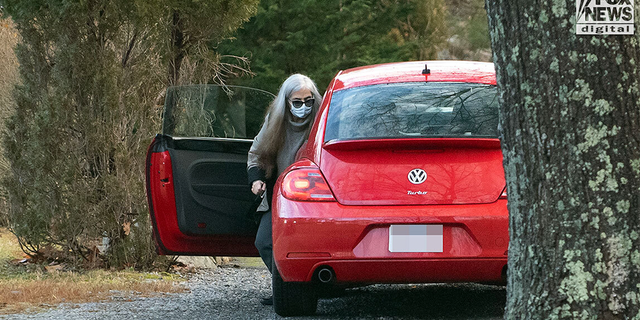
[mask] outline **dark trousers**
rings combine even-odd
[[[271,209],[262,215],[258,228],[256,236],[255,245],[258,250],[261,257],[270,272],[272,271],[273,257],[273,249],[272,230]]]

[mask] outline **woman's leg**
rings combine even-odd
[[[261,257],[263,261],[271,273],[273,258],[273,249],[272,232],[272,228],[271,211],[269,210],[263,214],[261,218],[256,236],[255,245],[258,250]]]

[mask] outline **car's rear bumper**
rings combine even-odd
[[[436,282],[465,282],[504,283],[505,269],[508,260],[504,257],[492,259],[483,258],[471,259],[364,259],[340,260],[304,258],[286,259],[278,261],[278,268],[289,275],[288,281],[314,281],[317,271],[324,267],[330,268],[334,273],[336,283],[356,283],[360,284],[379,283],[413,283]]]
[[[465,205],[417,206],[344,206],[336,202],[301,202],[289,201],[277,193],[273,202],[273,226],[274,258],[279,271],[285,281],[307,282],[312,281],[318,269],[323,266],[330,267],[335,273],[335,281],[341,283],[403,283],[426,282],[502,282],[503,270],[507,264],[508,232],[508,217],[505,199],[489,204]],[[393,224],[443,224],[443,252],[389,252],[389,227]]]

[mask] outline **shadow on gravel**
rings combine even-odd
[[[320,319],[333,319],[349,317],[360,318],[377,318],[384,317],[395,318],[446,319],[502,319],[506,300],[506,294],[505,287],[470,284],[429,284],[425,285],[378,285],[347,290],[343,296],[330,299],[321,299],[316,317]]]

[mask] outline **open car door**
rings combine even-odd
[[[252,194],[248,185],[246,167],[248,150],[262,123],[264,111],[274,96],[265,91],[243,87],[208,85],[193,85],[187,86],[171,87],[167,90],[164,109],[162,134],[156,136],[149,147],[146,160],[146,188],[155,241],[159,254],[191,255],[259,256],[254,244],[257,227],[252,211],[257,196]]]

